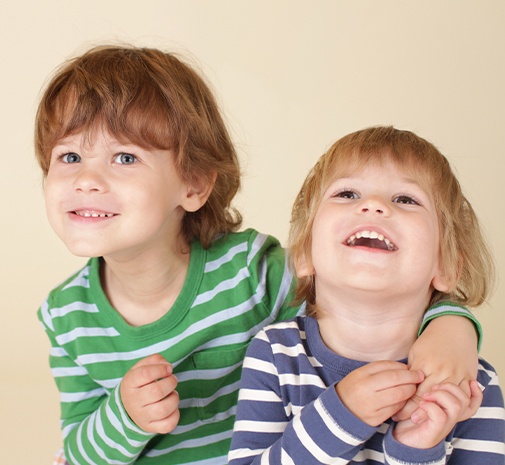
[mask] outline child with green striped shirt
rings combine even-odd
[[[36,153],[45,178],[45,199],[50,225],[72,253],[90,258],[86,266],[50,292],[38,314],[51,343],[50,364],[60,395],[64,454],[69,464],[226,464],[233,427],[243,356],[251,338],[267,324],[295,317],[304,312],[304,306],[290,306],[293,279],[280,244],[272,237],[253,230],[238,232],[242,217],[230,204],[241,183],[238,159],[213,95],[201,77],[181,59],[156,49],[105,46],[94,48],[63,65],[49,82],[37,111],[35,141]],[[476,376],[477,346],[472,314],[454,305],[440,314],[435,308],[423,322],[442,316],[429,325],[412,350],[413,366],[428,375],[421,391],[439,380],[449,378],[455,381]],[[459,337],[439,352],[448,330]]]

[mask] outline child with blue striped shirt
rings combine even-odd
[[[410,132],[387,127],[374,127],[348,135],[336,142],[310,172],[293,206],[289,252],[297,278],[296,297],[306,301],[307,315],[266,327],[251,341],[244,363],[234,432],[229,458],[229,465],[262,464],[334,464],[443,465],[505,464],[505,420],[503,398],[496,373],[490,364],[481,359],[477,379],[460,383],[440,382],[423,396],[418,409],[407,419],[397,414],[426,376],[422,371],[409,369],[407,357],[426,309],[450,307],[448,300],[473,307],[485,302],[493,276],[493,264],[471,205],[464,196],[446,158],[430,143]]]

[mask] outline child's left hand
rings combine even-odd
[[[396,413],[392,418],[396,421],[406,420],[413,414],[422,400],[424,394],[430,392],[435,384],[451,383],[461,387],[465,391],[467,396],[470,397],[469,381],[476,378],[478,366],[477,336],[473,322],[465,317],[448,315],[439,317],[431,321],[423,333],[412,347],[409,353],[409,365],[412,370],[421,370],[425,375],[425,379],[417,388],[416,394],[409,400],[403,409]],[[480,405],[472,403],[470,407],[464,411],[458,421],[462,421],[474,415]],[[423,410],[418,410],[419,422],[425,418]]]
[[[469,384],[471,392],[470,396],[460,387],[450,383],[445,383],[434,387],[430,393],[425,394],[419,406],[419,410],[424,412],[426,419],[420,423],[414,423],[413,419],[402,420],[394,427],[393,435],[401,444],[421,449],[427,449],[435,446],[447,436],[461,417],[465,416],[471,405],[476,403],[480,405],[483,395],[477,382],[472,380]]]

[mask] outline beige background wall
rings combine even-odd
[[[1,374],[0,391],[0,464],[45,464],[60,445],[57,394],[47,366],[48,343],[34,315],[47,292],[83,263],[71,256],[54,236],[45,219],[40,175],[34,160],[32,146],[33,117],[43,81],[62,60],[96,43],[122,40],[190,54],[214,86],[239,149],[244,171],[244,187],[236,202],[243,212],[246,224],[286,239],[290,205],[309,168],[332,141],[351,131],[373,124],[391,124],[414,131],[434,142],[453,163],[469,198],[479,214],[495,254],[501,276],[505,274],[505,139],[503,135],[505,100],[505,3],[500,0],[426,0],[419,2],[400,0],[323,1],[273,0],[148,0],[143,2],[119,0],[28,1],[8,3],[2,7],[0,34],[1,83],[0,88],[0,185],[2,212],[0,273],[3,329],[0,339]],[[488,307],[475,311],[485,327],[483,353],[505,378],[503,342],[505,335],[505,289],[499,285]]]

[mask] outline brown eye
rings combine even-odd
[[[419,203],[413,198],[407,195],[400,195],[396,197],[393,200],[394,203],[408,204],[411,205],[419,205]]]
[[[359,198],[358,194],[352,190],[346,189],[336,193],[334,197],[346,199],[355,199]]]

